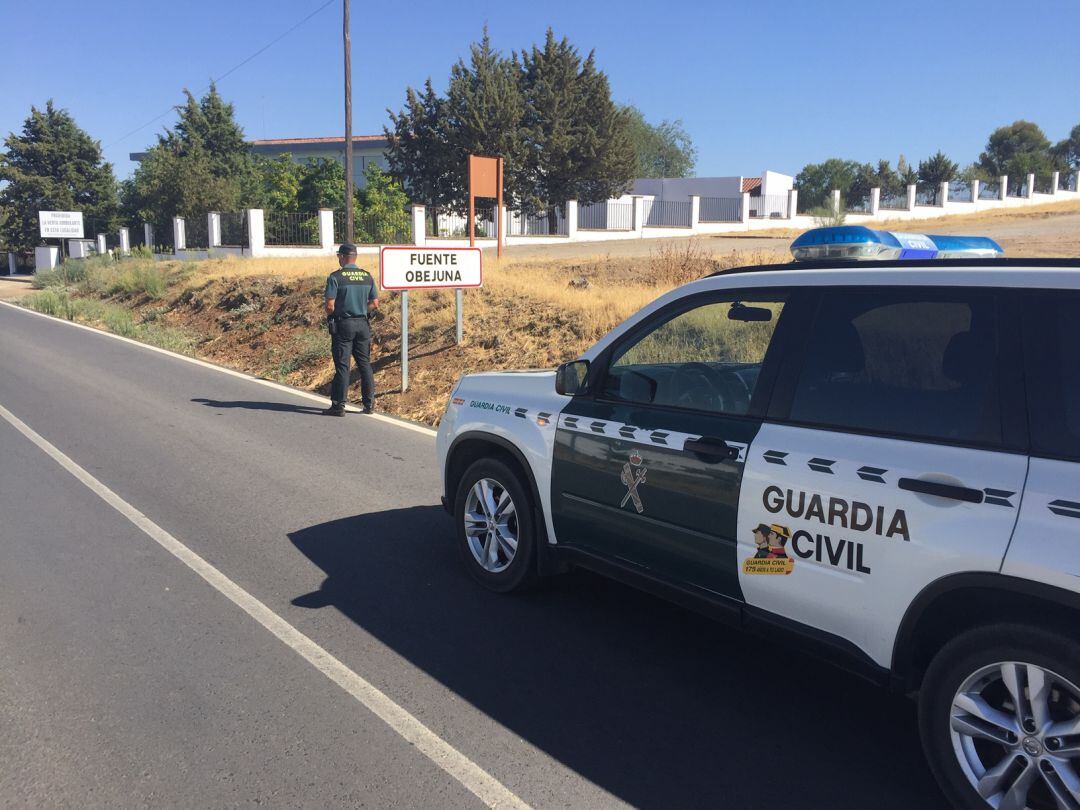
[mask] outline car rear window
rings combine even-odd
[[[792,404],[792,421],[872,433],[964,443],[993,444],[1002,441],[996,353],[997,333],[996,304],[992,293],[916,289],[899,291],[881,290],[825,290],[807,341],[807,350]]]

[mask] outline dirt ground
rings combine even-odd
[[[13,300],[29,294],[33,292],[32,281],[33,277],[28,275],[26,276],[0,276],[0,300]]]
[[[410,388],[400,391],[400,311],[396,294],[384,292],[379,315],[372,323],[378,410],[436,425],[455,382],[461,375],[484,370],[550,367],[577,356],[632,313],[671,288],[725,267],[787,262],[793,231],[764,234],[618,241],[599,244],[566,244],[510,248],[501,261],[486,255],[484,287],[465,294],[465,342],[455,345],[453,292],[419,290],[410,295]],[[109,277],[137,272],[163,275],[164,293],[146,294],[104,280],[63,289],[65,296],[99,298],[106,307],[120,308],[141,339],[183,336],[182,349],[210,361],[328,395],[332,371],[322,309],[325,278],[335,265],[330,257],[303,259],[216,259],[200,262],[160,262],[133,259],[97,266]],[[1034,209],[902,223],[906,231],[989,235],[1001,242],[1008,256],[1080,256],[1080,204],[1064,204],[1051,213]],[[29,293],[27,280],[0,280],[0,298]],[[99,309],[97,317],[71,316],[110,329],[109,316]],[[360,265],[376,273],[377,257],[361,256]],[[360,397],[355,381],[349,392],[354,401]]]

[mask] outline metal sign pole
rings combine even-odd
[[[456,344],[461,345],[463,338],[463,289],[457,288],[455,291],[456,315],[456,329],[455,334]]]
[[[401,293],[401,387],[402,393],[406,392],[408,388],[408,291],[404,289]]]

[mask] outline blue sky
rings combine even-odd
[[[429,75],[442,89],[450,67],[487,24],[495,46],[507,52],[541,42],[549,25],[584,51],[594,48],[618,101],[636,103],[650,120],[681,119],[699,149],[698,175],[754,175],[766,168],[794,174],[806,163],[838,156],[870,161],[904,154],[913,162],[941,148],[962,165],[976,158],[992,128],[1023,117],[1039,123],[1054,142],[1080,121],[1080,57],[1075,0],[936,0],[932,2],[838,2],[798,0],[747,2],[548,0],[526,3],[489,0],[375,3],[353,0],[354,133],[381,133],[387,107],[400,108],[407,85],[419,86]],[[120,177],[130,174],[129,152],[143,150],[172,115],[120,141],[121,137],[180,100],[183,86],[198,92],[325,1],[188,0],[182,4],[123,0],[95,5],[63,0],[35,4],[3,0],[0,14],[7,32],[0,57],[0,134],[19,129],[30,107],[52,98],[103,144]],[[251,138],[333,135],[342,131],[341,4],[336,2],[218,85]]]

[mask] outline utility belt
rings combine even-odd
[[[367,316],[339,316],[336,315],[329,317],[327,321],[328,331],[331,336],[336,335],[338,328],[338,323],[343,321],[364,319],[362,320],[367,320]]]

